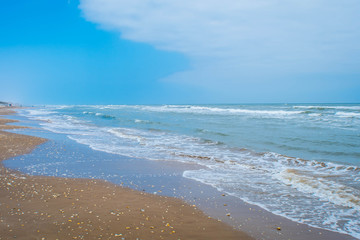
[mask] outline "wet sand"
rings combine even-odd
[[[100,180],[62,178],[39,176],[31,176],[15,171],[7,169],[0,162],[0,239],[137,239],[252,239],[244,233],[236,230],[225,224],[207,216],[193,205],[189,205],[178,199],[144,193],[119,186]],[[14,121],[0,118],[0,161],[19,155],[29,153],[40,144],[45,143],[46,139],[1,131],[1,129],[7,129],[24,128],[19,126],[4,125]],[[13,114],[9,108],[0,108],[0,115]]]

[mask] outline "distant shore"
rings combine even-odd
[[[205,215],[195,206],[191,206],[175,198],[157,196],[125,188],[99,180],[61,178],[38,176],[31,176],[5,168],[0,162],[0,239],[138,239],[252,239],[244,233],[233,229],[229,226]],[[19,126],[5,125],[16,121],[0,118],[0,161],[13,157],[31,152],[37,146],[47,141],[46,139],[1,131],[3,129],[24,128]],[[0,107],[0,115],[14,114],[11,108]]]

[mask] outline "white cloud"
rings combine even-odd
[[[175,74],[171,79],[179,81],[200,81],[201,77],[214,82],[220,79],[230,81],[236,81],[245,77],[251,77],[251,72],[261,72],[265,75],[283,73],[340,72],[359,71],[360,40],[360,1],[356,0],[339,1],[335,0],[185,0],[178,1],[163,0],[81,0],[80,6],[87,20],[97,23],[103,28],[119,32],[122,38],[151,44],[159,49],[181,52],[189,57],[193,65],[193,69],[187,72]]]

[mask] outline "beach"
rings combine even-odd
[[[108,239],[135,240],[164,239],[168,240],[235,239],[279,240],[360,240],[360,40],[359,1],[348,1],[344,4],[337,1],[265,1],[261,0],[191,1],[104,1],[100,0],[34,1],[2,1],[0,12],[1,23],[0,58],[0,239]]]
[[[66,119],[57,119],[58,113],[51,109],[46,108],[46,115],[36,115],[35,119],[13,115],[4,116],[1,122],[1,128],[12,132],[1,131],[1,141],[8,144],[1,144],[1,160],[10,159],[4,162],[6,168],[1,164],[1,233],[2,239],[20,238],[29,239],[30,234],[35,239],[123,239],[264,239],[321,240],[354,239],[353,237],[337,232],[309,226],[272,213],[258,206],[242,201],[237,196],[186,177],[184,173],[199,172],[206,170],[200,163],[142,159],[122,156],[134,147],[126,142],[121,143],[91,125],[66,114],[61,116]],[[121,150],[120,154],[108,153],[96,148],[101,144],[88,146],[73,140],[77,137],[91,137],[93,134],[110,144],[114,142]],[[123,138],[142,143],[146,140],[144,135],[135,135],[135,130],[121,129]],[[104,113],[88,113],[81,109],[80,113],[87,116],[95,117],[107,123],[121,120]],[[139,125],[149,123],[136,118],[134,122]],[[160,134],[152,129],[154,124],[151,124],[150,136]],[[38,108],[24,110],[43,114]],[[210,161],[204,156],[195,160]],[[3,109],[0,115],[12,113]],[[275,184],[271,193],[277,194]],[[249,176],[239,173],[239,177],[245,178]],[[192,160],[194,155],[184,156]],[[245,187],[239,181],[238,187]],[[23,109],[13,109],[20,113]],[[197,142],[189,142],[196,147]],[[113,129],[104,128],[107,132]],[[55,108],[67,109],[63,106]],[[265,198],[264,193],[258,193]],[[47,114],[51,111],[54,116]]]
[[[125,188],[100,180],[78,179],[38,176],[31,176],[15,171],[4,168],[1,163],[0,170],[0,217],[0,239],[136,239],[252,239],[244,233],[238,231],[227,225],[207,216],[194,206],[189,205],[180,200],[168,197],[157,196]],[[45,143],[46,139],[0,131],[0,161],[19,155],[29,153],[40,144]],[[0,129],[10,129],[19,128],[19,126],[4,125],[15,121],[2,119]],[[10,109],[1,108],[0,115],[13,114]]]

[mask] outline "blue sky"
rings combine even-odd
[[[83,0],[79,1],[41,0],[33,1],[20,0],[1,2],[0,17],[0,99],[27,104],[120,104],[231,103],[316,102],[360,102],[360,2],[356,0],[341,2],[333,0],[292,0],[288,1],[274,0],[195,0],[172,1],[158,0]]]

